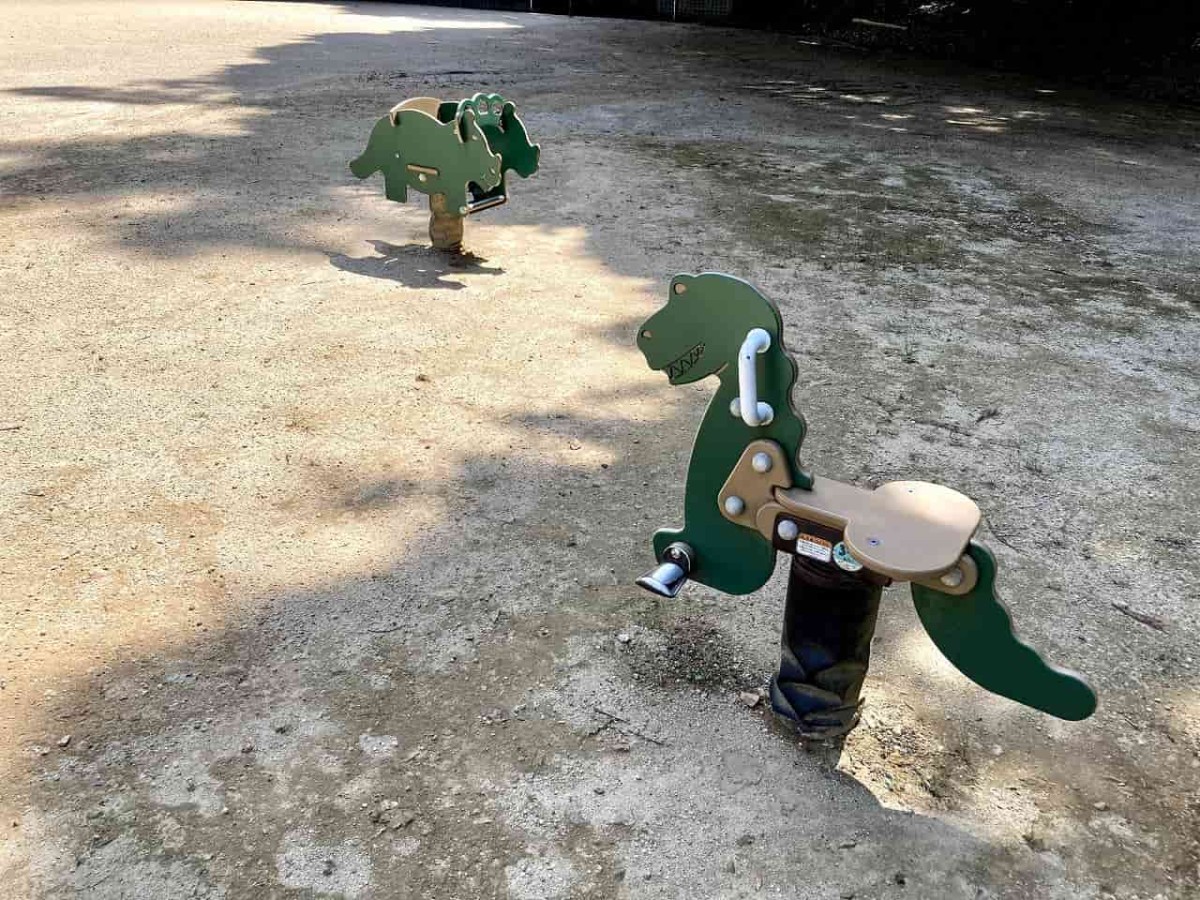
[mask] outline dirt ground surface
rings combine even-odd
[[[8,2],[0,29],[0,513],[0,897],[8,898],[863,898],[1197,898],[1200,884],[1200,112],[1119,101],[1007,75],[862,56],[784,36],[704,27],[377,4]],[[886,590],[863,723],[840,750],[798,746],[738,694],[762,688],[777,663],[785,564],[762,592],[735,599],[693,585],[676,601],[656,601],[631,583],[652,562],[651,531],[679,520],[689,444],[713,385],[671,388],[635,350],[636,325],[664,302],[672,274],[705,269],[741,275],[779,303],[802,372],[795,399],[810,421],[803,460],[814,471],[868,485],[899,478],[937,479],[978,499],[1012,613],[1027,640],[1092,681],[1102,699],[1094,719],[1069,725],[981,692],[942,660],[920,627],[904,586]],[[512,186],[513,202],[467,222],[470,255],[453,261],[428,249],[423,197],[399,206],[347,171],[377,116],[406,95],[465,96],[483,88],[514,98],[543,151],[541,172]]]

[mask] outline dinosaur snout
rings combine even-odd
[[[349,163],[349,167],[352,173],[359,178],[364,178],[372,174],[375,169],[365,154],[354,159]]]

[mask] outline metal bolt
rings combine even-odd
[[[956,567],[942,574],[939,579],[941,583],[950,588],[958,588],[963,582],[965,577],[962,569],[957,566]]]
[[[783,519],[777,525],[776,532],[780,539],[789,542],[795,540],[799,534],[799,527],[794,521],[787,519]]]
[[[736,418],[741,418],[740,405],[740,397],[734,397],[730,404],[730,414]]]
[[[468,211],[468,207],[464,206],[459,207],[459,214],[463,216],[467,215]]]
[[[752,466],[755,471],[759,473],[765,473],[771,470],[773,463],[771,456],[767,453],[761,451],[754,454],[751,461]]]
[[[676,563],[686,569],[690,569],[692,563],[691,548],[685,544],[678,542],[670,545],[664,550],[663,559]]]
[[[674,286],[674,291],[677,295],[685,293],[687,289],[686,285],[682,283],[676,283]]]
[[[743,499],[736,495],[731,495],[724,501],[724,508],[727,514],[734,516],[741,515],[745,509],[745,503]]]

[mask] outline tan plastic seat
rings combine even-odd
[[[949,570],[957,563],[980,522],[982,514],[974,501],[957,491],[941,485],[918,481],[890,482],[870,491],[830,479],[817,477],[810,491],[794,488],[776,491],[775,499],[783,509],[797,517],[844,530],[844,542],[853,556],[868,568],[897,580],[920,581]]]
[[[438,111],[442,101],[436,98],[426,97],[413,97],[405,100],[393,107],[390,112],[394,126],[397,113],[406,110],[417,110],[425,113],[436,119],[438,118]]]
[[[779,516],[816,523],[843,532],[843,541],[853,557],[871,570],[899,581],[929,582],[957,566],[981,520],[980,510],[970,498],[948,487],[921,481],[890,482],[872,491],[827,478],[815,477],[811,491],[793,487],[788,463],[779,444],[768,439],[750,442],[717,497],[724,518],[758,531],[774,542]],[[963,571],[962,591],[973,584],[973,572]],[[937,589],[955,592],[954,585],[938,584]],[[762,465],[754,465],[756,456]]]

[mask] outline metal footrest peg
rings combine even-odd
[[[664,551],[661,562],[650,572],[638,578],[636,584],[652,593],[665,598],[675,598],[688,581],[693,565],[693,551],[690,546],[681,542],[670,544]]]

